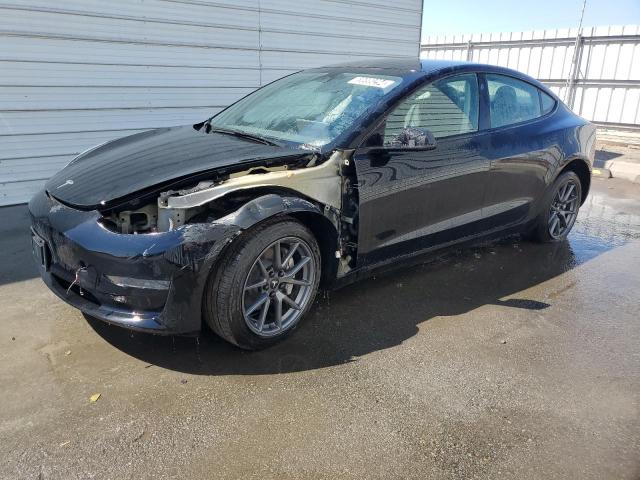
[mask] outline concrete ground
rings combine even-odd
[[[596,156],[594,165],[596,169],[593,174],[599,174],[604,176],[624,179],[636,183],[640,183],[640,130],[609,130],[599,128],[597,133]]]
[[[281,345],[259,353],[244,353],[205,333],[200,339],[154,337],[131,333],[88,320],[56,298],[33,275],[25,207],[0,208],[0,447],[0,477],[8,479],[141,478],[387,478],[639,479],[640,473],[640,186],[616,179],[597,179],[569,241],[558,245],[536,245],[514,239],[450,254],[434,262],[363,281],[318,299],[315,310],[297,332]],[[94,403],[88,399],[98,392],[102,396]]]

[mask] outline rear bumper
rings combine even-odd
[[[33,234],[44,242],[48,257],[47,262],[40,262],[40,255],[35,255],[43,281],[60,299],[89,315],[106,322],[134,330],[162,334],[191,334],[201,329],[201,304],[205,285],[210,271],[222,249],[240,230],[238,226],[218,223],[186,225],[170,232],[138,235],[123,235],[108,230],[99,223],[100,215],[98,211],[80,211],[65,206],[51,198],[43,191],[36,195],[29,204]],[[141,288],[114,282],[113,276],[154,282],[161,287]]]

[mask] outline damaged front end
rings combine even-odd
[[[121,201],[118,206],[91,210],[80,210],[63,203],[44,191],[34,197],[29,206],[32,217],[34,243],[45,283],[62,299],[91,316],[132,329],[162,333],[193,333],[200,330],[202,295],[211,270],[226,247],[245,231],[262,220],[281,214],[300,216],[316,234],[328,237],[326,256],[329,260],[334,277],[343,275],[354,267],[356,255],[357,193],[350,151],[336,151],[325,157],[315,153],[308,155],[304,163],[256,166],[235,171],[213,172],[210,179],[200,179],[184,187],[164,190],[157,194]]]

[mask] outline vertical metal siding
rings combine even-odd
[[[190,123],[201,120],[263,84],[299,69],[367,57],[397,57],[418,55],[423,0],[398,0],[392,4],[385,0],[108,0],[0,0],[0,206],[24,202],[52,175],[79,152],[95,144],[144,129]]]

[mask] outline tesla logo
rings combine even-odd
[[[58,186],[57,189],[59,189],[65,186],[69,185],[73,185],[74,183],[74,182],[71,178],[64,183]]]

